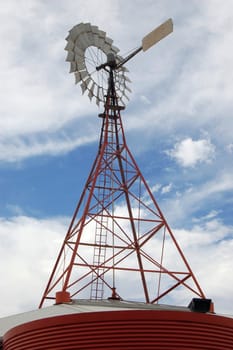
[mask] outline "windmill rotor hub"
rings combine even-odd
[[[107,62],[96,67],[97,72],[98,71],[102,69],[106,69],[106,67],[108,67],[112,70],[116,69],[117,68],[117,64],[116,57],[113,52],[112,54],[111,52],[107,54]]]
[[[117,67],[116,56],[115,57],[114,53],[108,53],[107,58],[107,63],[110,68],[115,69]]]

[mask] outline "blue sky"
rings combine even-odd
[[[50,1],[34,0],[10,0],[0,7],[1,20],[0,115],[0,251],[1,261],[0,268],[2,279],[0,309],[2,316],[36,308],[61,244],[74,209],[96,153],[100,126],[98,115],[102,110],[89,100],[74,83],[74,77],[69,73],[69,66],[65,59],[65,38],[72,27],[81,22],[90,22],[106,32],[124,56],[130,50],[140,45],[142,37],[171,16],[174,23],[174,33],[145,53],[140,53],[126,65],[132,82],[130,101],[122,115],[128,144],[166,217],[179,241],[206,295],[214,300],[217,312],[233,314],[232,298],[233,288],[232,268],[233,228],[233,177],[233,120],[232,116],[233,60],[232,38],[233,34],[233,5],[231,0],[192,1],[176,0],[137,1],[109,0],[94,1],[88,0],[54,0]]]

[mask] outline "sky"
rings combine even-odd
[[[1,284],[0,317],[27,311],[37,308],[85,181],[97,152],[100,124],[98,116],[102,109],[89,101],[87,95],[82,95],[80,87],[75,85],[73,75],[69,73],[69,65],[66,61],[65,40],[70,29],[76,24],[90,22],[106,32],[120,50],[120,55],[124,57],[131,50],[141,45],[142,37],[169,18],[173,18],[174,32],[148,51],[140,53],[127,64],[132,92],[126,108],[122,115],[128,145],[174,233],[206,296],[214,301],[216,313],[233,315],[233,280],[232,276],[233,250],[233,117],[233,67],[233,4],[231,0],[188,0],[75,0],[9,0],[0,6],[0,38],[1,42],[0,91],[0,261]]]

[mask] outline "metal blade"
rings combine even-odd
[[[74,61],[74,56],[75,56],[73,51],[68,51],[67,58],[66,56],[66,61],[70,62]]]
[[[122,94],[129,102],[129,97],[126,95],[124,91],[123,90]]]
[[[75,54],[77,54],[79,56],[84,58],[84,54],[82,49],[81,49],[77,46],[75,46],[74,49]]]
[[[98,100],[99,98],[99,92],[100,88],[101,87],[97,86],[97,93],[96,96]]]
[[[124,76],[125,80],[129,82],[130,83],[132,83],[132,81],[126,76]]]
[[[120,51],[116,46],[112,45],[111,50],[112,48],[113,53],[118,53]]]
[[[79,72],[75,72],[75,84],[79,83],[82,79],[81,74]]]
[[[88,89],[88,86],[91,80],[92,80],[90,76],[83,82],[86,84],[86,85]]]
[[[101,30],[99,30],[98,33],[101,38],[105,38],[106,34],[107,33]]]
[[[132,93],[132,91],[125,83],[124,85],[125,89],[129,92]]]
[[[88,96],[90,100],[91,101],[94,95],[94,90],[95,84],[94,81],[90,89],[89,90]]]
[[[77,67],[76,62],[70,62],[70,73],[72,73],[76,71],[77,71]]]
[[[96,103],[98,107],[100,102],[100,101],[97,97],[96,99]]]
[[[91,30],[91,25],[89,22],[84,24],[85,30],[85,32],[90,32]]]
[[[84,82],[82,82],[80,86],[81,86],[82,92],[83,95],[84,93],[87,89],[86,83]]]
[[[113,40],[107,37],[105,38],[105,42],[109,44],[111,46],[113,42]]]
[[[84,61],[79,61],[81,60],[77,61],[78,70],[81,71],[86,70],[86,67]]]
[[[111,53],[111,45],[109,45],[109,44],[105,42],[104,46],[102,47],[102,51],[106,53],[107,55],[110,51]]]
[[[73,50],[74,48],[74,43],[70,40],[69,39],[65,47],[65,50],[70,51],[68,50]]]
[[[76,54],[75,55],[75,59],[74,60],[78,65],[83,63],[85,59],[83,55],[82,57]]]
[[[88,47],[94,43],[90,43],[89,37],[87,33],[82,33],[82,34],[78,39],[76,42],[76,45],[83,50],[84,50]]]
[[[95,83],[94,81],[90,89],[89,90],[90,95],[94,96],[94,89],[96,84]]]
[[[82,81],[83,80],[85,80],[89,74],[88,73],[87,71],[81,71],[80,73]]]
[[[101,87],[100,86],[99,93],[99,97],[100,101],[104,101],[104,89]]]
[[[97,34],[99,29],[98,28],[97,26],[91,26],[91,29],[92,33]]]
[[[80,24],[75,26],[69,31],[69,35],[68,35],[67,39],[71,39],[74,43],[75,41],[79,35],[83,32],[85,32],[85,25],[84,23],[80,23]]]
[[[159,41],[165,37],[173,31],[173,24],[172,19],[168,19],[168,20],[155,29],[150,33],[143,38],[142,41],[142,47],[143,51],[146,51],[147,50]]]
[[[122,98],[119,98],[119,101],[123,104],[121,105],[125,106],[125,103]]]
[[[133,82],[123,73],[120,74],[120,73],[116,75],[115,79],[120,82],[125,80],[126,81],[130,83]]]
[[[94,40],[95,46],[101,49],[103,48],[105,44],[104,39],[98,36],[99,35],[94,35]]]
[[[98,42],[99,38],[97,34],[94,34],[93,36],[94,40],[94,44],[97,48],[98,46]]]
[[[92,92],[89,90],[88,96],[90,100],[91,101],[93,97],[93,96]]]
[[[125,72],[129,72],[129,71],[126,67],[122,66],[121,66],[119,70],[119,73],[121,71]]]
[[[99,47],[103,52],[103,50],[105,43],[104,39],[102,38],[100,38],[99,41]]]
[[[88,40],[89,42],[89,46],[95,45],[94,44],[94,40],[93,35],[90,31],[90,33],[87,33]]]

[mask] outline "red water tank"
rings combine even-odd
[[[29,322],[13,328],[4,335],[3,342],[3,350],[71,350],[104,349],[119,350],[130,349],[134,350],[138,349],[143,350],[151,349],[156,350],[184,349],[195,350],[199,349],[228,350],[233,349],[233,319],[212,314],[208,314],[193,312],[154,310],[128,310],[124,311],[91,312],[65,315],[47,318]]]

